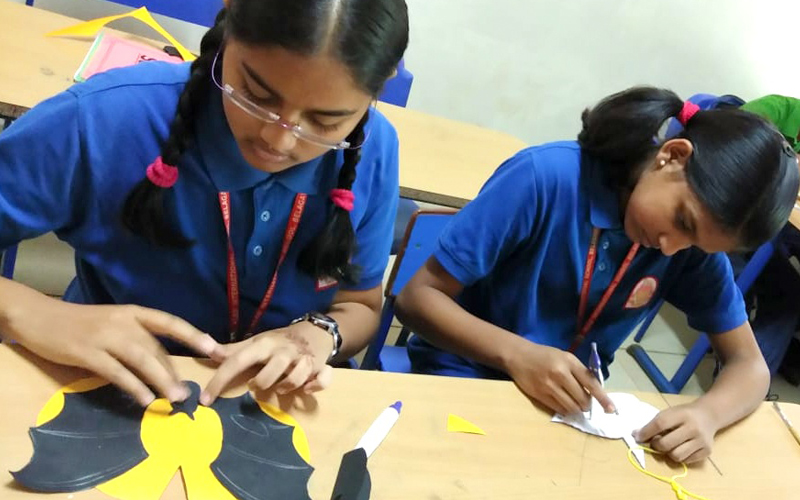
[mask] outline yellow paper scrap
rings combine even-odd
[[[85,36],[89,37],[94,36],[108,23],[124,18],[130,17],[139,20],[152,28],[167,40],[173,45],[185,61],[192,61],[196,59],[194,55],[182,45],[171,35],[156,21],[145,7],[140,8],[125,14],[104,17],[80,23],[74,26],[51,32],[46,34],[46,36]]]
[[[483,435],[487,434],[483,430],[474,424],[460,417],[450,413],[448,416],[447,428],[448,432],[452,432],[469,433]]]

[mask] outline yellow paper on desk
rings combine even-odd
[[[173,37],[156,21],[145,7],[140,8],[125,14],[110,16],[83,22],[68,28],[54,31],[46,34],[46,36],[85,36],[89,37],[94,36],[108,23],[124,18],[130,17],[139,20],[152,28],[172,44],[176,49],[185,61],[192,61],[197,58]]]

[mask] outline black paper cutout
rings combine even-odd
[[[105,385],[89,391],[64,393],[64,407],[59,415],[43,425],[30,429],[29,434],[34,446],[34,453],[29,463],[19,471],[11,473],[20,484],[32,490],[44,492],[71,492],[91,488],[123,474],[148,458],[141,439],[141,422],[145,409],[115,386]],[[209,407],[216,411],[222,424],[223,441],[220,453],[210,467],[214,475],[237,499],[244,500],[308,499],[307,482],[313,470],[298,454],[292,442],[293,427],[280,422],[263,412],[249,393],[235,398],[219,398]],[[199,403],[200,387],[194,382],[188,381],[191,396],[183,402],[174,404],[171,414],[184,413],[193,419]]]

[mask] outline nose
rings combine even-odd
[[[279,122],[275,123],[264,123],[260,131],[260,137],[275,150],[281,153],[288,153],[297,145],[297,138],[289,127],[290,125]]]
[[[664,234],[659,235],[658,240],[659,247],[662,253],[667,256],[671,256],[680,251],[690,247],[691,243],[688,239],[682,236],[674,234]]]

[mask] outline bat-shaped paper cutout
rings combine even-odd
[[[257,401],[248,393],[235,398],[218,398],[209,408],[198,404],[200,389],[195,382],[187,382],[192,394],[186,401],[172,406],[166,399],[157,399],[145,410],[117,388],[97,379],[85,379],[60,390],[45,406],[30,434],[34,447],[33,458],[22,470],[11,473],[18,482],[32,490],[47,492],[70,492],[94,487],[121,500],[158,500],[177,469],[181,469],[188,498],[194,500],[202,498],[251,500],[308,499],[307,484],[313,469],[308,463],[308,446],[304,433],[290,416],[275,408]]]

